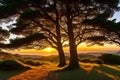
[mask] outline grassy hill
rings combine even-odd
[[[94,64],[88,63],[80,63],[80,67],[81,66],[79,69],[71,70],[69,71],[61,69],[63,68],[54,67],[57,65],[52,63],[51,64],[43,65],[39,67],[32,69],[18,75],[12,77],[7,80],[120,80],[120,65],[110,66],[112,65],[101,64],[103,65],[96,64],[92,63]]]
[[[10,59],[8,60],[13,59],[15,58],[12,54],[1,51],[0,52],[0,60],[7,60]]]
[[[31,69],[23,70],[16,70],[6,71],[0,70],[0,80],[120,80],[120,65],[112,65],[104,64],[99,64],[87,62],[87,63],[82,62],[78,63],[80,64],[80,68],[79,69],[71,70],[65,70],[63,69],[64,67],[61,68],[57,67],[58,61],[58,56],[54,55],[55,56],[28,56],[14,55],[14,56],[10,54],[6,53],[1,53],[1,55],[7,55],[12,56],[8,58],[16,58],[13,60],[17,60],[20,63],[25,66],[26,65],[30,67],[31,67]],[[81,58],[92,59],[96,58],[95,56],[89,55],[79,55],[80,60]],[[67,61],[69,58],[70,57],[67,57]],[[114,61],[113,58],[112,60]],[[112,56],[114,56],[113,54]],[[115,57],[116,59],[116,56]],[[35,66],[36,65],[38,66]]]

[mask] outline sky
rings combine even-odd
[[[95,52],[110,52],[119,51],[120,49],[120,47],[116,46],[115,44],[111,45],[110,44],[106,44],[103,46],[97,46],[97,45],[89,47],[84,43],[82,43],[82,44],[78,46],[77,51],[78,49],[78,53],[82,53]],[[54,49],[49,47],[47,48],[46,48],[42,50],[36,50],[32,49],[28,50],[20,49],[21,50],[16,50],[6,51],[8,52],[16,54],[21,54],[25,55],[23,54],[28,55],[49,55],[53,54],[51,55],[57,54],[57,51]],[[120,11],[118,12],[116,12],[112,18],[109,19],[112,20],[116,18],[117,20],[115,21],[119,22],[120,20]],[[64,47],[64,49],[65,53],[69,53],[69,48],[68,47]],[[18,37],[12,34],[10,35],[10,39],[12,39],[16,37]],[[5,27],[9,25],[3,24],[2,25],[4,29],[7,29],[7,27]],[[9,42],[8,40],[7,42]],[[14,24],[14,21],[13,22]]]
[[[106,44],[103,46],[99,46],[95,45],[93,46],[89,46],[89,47],[85,45],[87,44],[83,43],[81,44],[77,47],[78,53],[85,53],[83,54],[88,53],[102,53],[100,52],[104,53],[108,52],[106,53],[110,52],[108,53],[118,52],[120,49],[120,47],[115,45],[114,43],[114,45]],[[47,48],[40,50],[31,49],[27,50],[26,49],[12,50],[6,51],[14,54],[31,55],[42,55],[46,56],[51,55],[57,55],[58,54],[56,50],[53,48],[47,47],[49,48]],[[66,54],[69,53],[69,48],[68,47],[64,47],[64,50]]]

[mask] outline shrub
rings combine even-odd
[[[14,60],[6,60],[1,62],[0,63],[0,69],[3,70],[14,70],[23,69],[27,69],[29,67],[25,67],[21,64]]]
[[[103,60],[104,63],[107,64],[115,64],[120,65],[120,56],[119,55],[109,54],[103,54],[99,57],[102,61]]]
[[[39,66],[43,64],[43,63],[36,61],[31,60],[27,60],[23,63],[28,64],[34,66]]]
[[[32,66],[39,66],[43,64],[44,64],[44,63],[37,60],[27,59],[17,59],[21,62]]]
[[[104,63],[103,60],[97,58],[95,59],[90,59],[91,64],[92,63],[103,64]]]
[[[88,58],[82,58],[78,60],[81,62],[88,63],[90,63],[90,59]]]
[[[100,59],[96,58],[90,58],[92,59],[88,58],[83,58],[78,60],[81,62],[88,63],[93,63],[102,64],[104,62]]]

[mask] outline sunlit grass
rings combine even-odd
[[[100,65],[99,64],[91,63],[80,63],[80,67],[88,72],[88,73],[92,71],[94,67],[99,67]]]
[[[30,70],[19,75],[13,77],[8,80],[18,80],[16,79],[25,80],[120,80],[120,69],[118,65],[109,65],[103,64],[101,65],[93,63],[80,63],[80,66],[82,66],[78,69],[65,71],[67,70],[62,70],[62,68],[55,67],[57,66],[57,64],[48,62],[48,64],[41,65],[41,66]]]

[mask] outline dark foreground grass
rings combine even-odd
[[[55,71],[49,73],[45,80],[120,80],[120,69],[115,67],[111,67],[107,65],[108,66],[102,65],[90,67],[88,64],[87,66],[83,66],[85,67],[83,68],[72,70],[65,71],[61,70]],[[87,69],[88,67],[88,71]],[[89,69],[90,68],[92,69]]]
[[[9,80],[7,79],[13,76],[17,75],[24,72],[28,70],[29,69],[24,69],[22,70],[18,70],[6,71],[0,70],[0,80]]]
[[[13,73],[15,72],[6,72],[5,71],[5,75],[3,71],[2,73],[0,71],[0,77],[1,75],[2,74],[2,76],[7,77],[8,75],[8,77],[12,76],[13,77],[9,80],[120,80],[120,65],[112,65],[100,64],[102,65],[91,63],[80,63],[80,68],[78,69],[70,70],[66,70],[62,68],[55,67],[55,64],[48,65],[44,65],[36,69],[32,69],[29,71],[24,72],[24,70],[22,74],[24,75],[18,75],[16,73],[16,71],[14,75]],[[14,76],[15,74],[18,76]],[[7,73],[7,76],[6,74]]]

